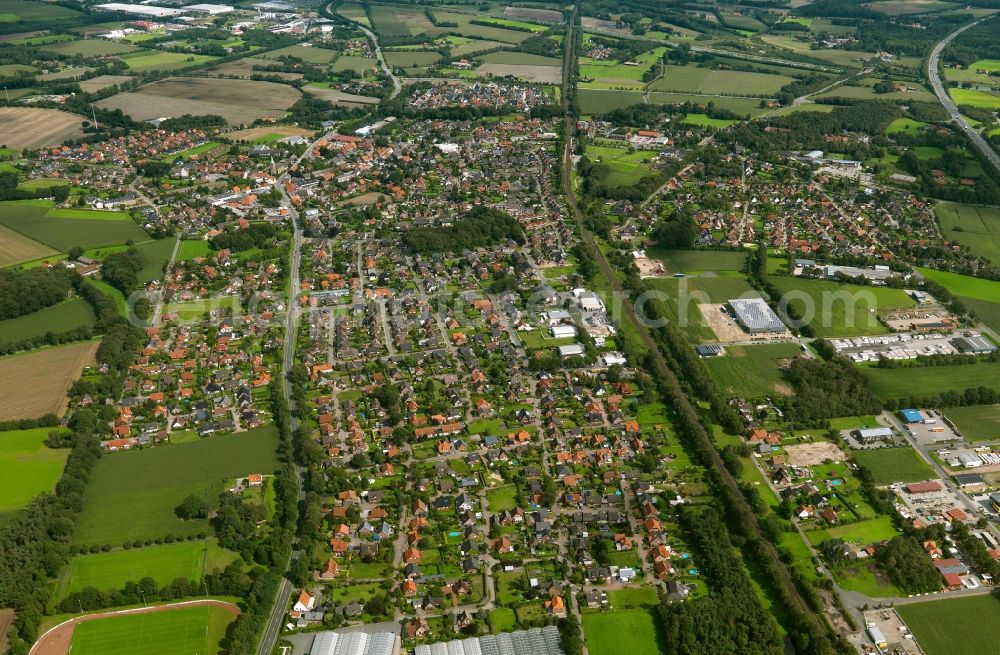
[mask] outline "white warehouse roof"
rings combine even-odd
[[[558,629],[554,626],[548,626],[544,628],[534,628],[529,630],[460,640],[417,645],[415,649],[415,655],[562,655],[563,651],[560,644]]]
[[[327,631],[319,633],[315,637],[309,655],[392,655],[394,649],[396,636],[392,633],[384,632],[368,634],[362,632],[340,633]]]

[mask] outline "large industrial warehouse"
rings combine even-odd
[[[535,628],[528,630],[453,641],[416,646],[414,655],[562,655],[558,629],[554,625],[541,628]]]
[[[743,299],[731,299],[727,303],[731,310],[735,319],[743,329],[752,334],[775,333],[783,333],[787,331],[787,327],[762,298],[747,298]]]

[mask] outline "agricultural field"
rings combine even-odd
[[[16,107],[1,107],[0,112],[0,142],[3,146],[19,150],[26,148],[30,150],[58,145],[69,139],[77,138],[83,135],[82,128],[83,118],[75,114],[51,109]]]
[[[975,254],[1000,266],[1000,209],[994,207],[945,203],[938,206],[935,210],[943,235],[948,239],[960,243],[968,248]]]
[[[845,284],[822,280],[802,279],[775,275],[771,280],[783,296],[781,302],[788,298],[788,309],[807,319],[808,324],[817,337],[834,337],[888,333],[888,329],[877,320],[878,314],[886,310],[913,306],[914,302],[903,290]],[[803,297],[808,296],[808,303]]]
[[[907,446],[900,448],[882,448],[856,451],[853,455],[856,462],[861,466],[868,468],[872,473],[876,485],[886,485],[896,482],[913,482],[925,480],[935,477],[934,471],[930,467],[913,448]]]
[[[886,369],[871,367],[860,369],[874,392],[881,400],[893,400],[910,396],[933,395],[950,390],[962,393],[965,389],[983,386],[1000,391],[1000,362],[978,362],[965,365]]]
[[[175,655],[191,653],[218,653],[228,625],[235,617],[229,609],[211,606],[195,606],[178,608],[142,614],[128,614],[82,622],[76,626],[72,640],[71,650],[76,655],[133,655],[138,652],[147,655]]]
[[[101,75],[90,79],[79,82],[82,91],[86,93],[95,93],[112,86],[130,81],[133,76],[123,75]]]
[[[621,609],[603,613],[584,613],[582,619],[587,649],[591,655],[658,655],[667,652],[658,628],[655,612],[647,609]],[[623,635],[628,635],[628,639],[623,639]]]
[[[612,86],[626,86],[641,88],[645,85],[642,81],[643,75],[659,61],[666,48],[656,48],[637,57],[635,63],[640,65],[631,65],[613,60],[593,60],[585,57],[581,59],[580,68],[580,78],[591,78],[594,82],[581,82],[581,88],[592,88]]]
[[[79,545],[116,545],[129,541],[160,538],[169,533],[184,536],[207,531],[207,520],[180,520],[173,511],[187,495],[194,494],[213,504],[231,479],[253,472],[270,473],[278,466],[274,451],[277,445],[274,428],[262,428],[242,433],[214,436],[195,442],[120,453],[102,458],[92,473],[74,540]],[[120,511],[120,499],[127,499],[132,506],[144,508],[141,513],[124,513]]]
[[[957,407],[948,409],[943,413],[955,426],[964,438],[969,441],[993,441],[1000,440],[1000,405],[989,405],[987,406],[979,406]]]
[[[436,29],[421,8],[408,8],[386,5],[373,5],[370,10],[375,29],[381,34],[388,36],[411,36],[423,33],[433,33]]]
[[[738,120],[713,118],[701,113],[689,113],[681,121],[682,123],[702,127],[709,127],[717,129],[722,129],[730,126],[738,122]]]
[[[872,544],[887,540],[897,536],[899,532],[892,522],[891,518],[887,516],[879,516],[875,518],[806,532],[806,536],[811,544],[818,545],[829,539],[840,539],[857,544]]]
[[[43,46],[44,50],[63,55],[86,57],[101,57],[135,52],[139,49],[129,44],[103,39],[83,39],[81,40],[61,41]]]
[[[329,64],[335,60],[338,55],[337,51],[327,48],[303,45],[297,45],[299,44],[269,51],[260,55],[262,58],[276,60],[286,57],[292,57],[300,59],[309,64]]]
[[[42,200],[4,202],[0,203],[0,224],[21,234],[53,248],[59,252],[65,252],[77,245],[87,249],[119,244],[131,240],[135,242],[148,241],[150,237],[125,213],[84,210],[62,210],[53,207],[53,202]]]
[[[0,268],[14,265],[39,259],[51,255],[57,254],[57,251],[46,245],[27,237],[4,225],[0,224]]]
[[[740,115],[755,116],[767,110],[759,107],[761,98],[755,97],[740,98],[721,96],[710,96],[657,92],[651,92],[649,96],[650,102],[656,104],[682,104],[686,102],[703,106],[711,102],[720,109],[726,109]],[[817,105],[803,105],[803,107],[812,107]]]
[[[347,70],[351,70],[358,72],[374,69],[378,67],[377,59],[358,56],[340,56],[330,67],[331,72],[342,72]]]
[[[742,271],[748,253],[742,252],[733,252],[698,250],[672,250],[650,249],[646,251],[648,257],[662,261],[668,273],[683,273],[690,276],[703,274],[707,272],[720,273]]]
[[[200,65],[213,61],[218,58],[210,56],[171,52],[142,51],[122,59],[131,71],[144,72],[155,70],[166,71],[173,71]]]
[[[642,94],[638,91],[630,91],[605,90],[581,88],[576,92],[583,114],[592,115],[599,115],[613,110],[630,106],[642,102]]]
[[[852,85],[841,85],[815,97],[817,99],[836,97],[870,100],[908,100],[924,102],[933,102],[936,98],[932,93],[916,83],[910,83],[906,86],[913,91],[891,91],[887,93],[875,93],[874,86],[879,80],[872,78],[865,78]]]
[[[392,66],[408,68],[423,66],[428,66],[435,63],[441,59],[440,53],[433,51],[409,50],[402,51],[387,51],[383,53],[387,63]]]
[[[44,442],[53,428],[35,428],[26,430],[0,431],[0,469],[5,473],[0,476],[0,514],[23,508],[32,498],[40,493],[54,490],[71,449],[52,449],[45,446]]]
[[[259,72],[254,70],[254,66],[263,66],[272,65],[274,62],[258,57],[244,57],[234,61],[230,61],[205,69],[204,74],[211,76],[229,76],[245,78],[249,78]],[[285,80],[297,80],[303,77],[303,73],[279,72],[268,72],[267,75],[272,76],[276,76]]]
[[[144,120],[161,116],[198,115],[216,114],[225,117],[230,124],[250,123],[259,118],[268,117],[278,118],[285,115],[285,110],[301,97],[301,93],[290,86],[266,81],[196,78],[180,78],[172,77],[146,85],[133,92],[118,93],[95,104],[108,109],[120,109],[135,120]]]
[[[893,120],[886,128],[886,134],[891,135],[900,133],[904,133],[911,136],[918,134],[921,128],[927,126],[927,123],[903,117]]]
[[[79,17],[81,14],[77,11],[58,5],[49,5],[45,3],[30,2],[25,0],[1,0],[0,5],[0,13],[13,15],[19,20],[38,20],[43,19],[47,20]]]
[[[788,360],[798,355],[801,351],[796,344],[787,343],[738,346],[727,346],[724,356],[704,359],[704,364],[728,397],[756,397],[774,392],[786,394],[791,393],[791,387],[783,380],[781,366]]]
[[[979,108],[994,110],[1000,109],[1000,95],[996,95],[988,92],[971,89],[954,88],[949,90],[950,95],[957,105],[967,105]]]
[[[72,559],[61,579],[57,595],[57,600],[91,586],[99,590],[118,589],[130,581],[137,582],[146,577],[152,577],[160,586],[165,585],[178,578],[200,581],[203,575],[224,566],[235,559],[238,555],[218,546],[214,537],[208,540],[189,541],[124,550],[78,555]]]
[[[690,92],[705,94],[727,94],[759,97],[763,94],[769,96],[777,93],[780,88],[794,80],[788,76],[763,73],[722,70],[714,70],[693,65],[680,66],[668,65],[664,67],[664,75],[652,83],[649,88],[653,91]]]
[[[1000,624],[1000,597],[990,594],[899,605],[897,611],[910,629],[926,655],[977,655],[995,650],[995,636],[989,626]]]
[[[337,105],[349,107],[358,107],[362,105],[370,105],[379,103],[379,99],[375,97],[357,95],[343,92],[335,89],[314,87],[315,86],[305,86],[303,90],[309,94]]]
[[[483,17],[472,14],[454,13],[435,9],[435,15],[439,21],[446,21],[458,23],[458,28],[432,28],[431,34],[435,34],[443,32],[457,32],[466,37],[495,41],[511,44],[519,44],[526,39],[532,36],[532,33],[506,29],[498,25],[494,26],[475,25],[470,22]]]
[[[85,366],[92,365],[98,345],[96,340],[47,348],[0,358],[0,421],[39,417],[48,413],[63,414],[67,404],[66,394]]]
[[[0,344],[16,342],[26,339],[42,336],[48,332],[63,332],[85,326],[94,326],[96,318],[90,305],[83,298],[75,297],[26,315],[0,321]]]
[[[870,8],[876,11],[883,13],[888,16],[897,16],[941,11],[958,7],[957,3],[945,2],[938,0],[879,0],[870,4]]]
[[[929,279],[940,284],[949,290],[953,294],[965,298],[971,298],[988,302],[997,302],[1000,297],[1000,282],[953,273],[920,267],[916,269],[923,275]]]
[[[175,239],[170,237],[156,240],[150,240],[135,244],[135,248],[142,256],[144,261],[143,267],[138,273],[137,278],[139,282],[144,283],[163,278],[165,265],[169,262],[175,243]]]
[[[945,77],[950,81],[968,82],[991,85],[995,86],[1000,85],[1000,80],[997,76],[1000,72],[1000,60],[987,60],[975,61],[967,67],[962,69],[950,68],[944,68]]]
[[[811,50],[811,40],[802,41],[793,36],[779,35],[763,35],[759,37],[765,42],[776,47],[784,49],[837,66],[842,66],[850,68],[860,68],[862,63],[875,57],[876,53],[870,52],[856,51],[837,49],[827,49]]]

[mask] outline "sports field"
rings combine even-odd
[[[42,349],[0,358],[0,421],[39,417],[48,413],[62,414],[67,404],[66,394],[85,366],[93,364],[98,342],[93,340]]]
[[[913,482],[925,480],[935,477],[933,470],[920,456],[914,449],[907,446],[900,448],[883,448],[868,450],[862,450],[854,452],[854,459],[859,465],[869,469],[872,473],[876,485],[885,485],[895,482]]]
[[[780,365],[801,353],[799,347],[792,343],[727,346],[725,356],[703,359],[710,373],[723,390],[727,396],[747,398],[765,396],[777,392],[786,394],[791,392],[790,386],[782,378]]]
[[[218,546],[214,537],[209,540],[201,540],[131,549],[80,555],[73,558],[62,577],[57,595],[57,600],[90,586],[101,590],[118,589],[130,581],[137,582],[146,577],[152,577],[160,586],[165,585],[178,578],[200,581],[204,573],[223,568],[238,555]]]
[[[992,626],[1000,625],[1000,598],[991,594],[899,605],[896,609],[912,632],[926,655],[979,655],[996,651],[996,638]]]
[[[119,244],[131,239],[136,242],[149,241],[149,235],[125,214],[120,212],[102,212],[87,210],[70,210],[54,209],[52,201],[40,200],[0,202],[0,224],[28,237],[51,247],[60,252],[65,252],[77,245],[87,249]]]
[[[185,607],[177,609],[141,614],[122,615],[83,622],[77,625],[72,638],[71,652],[75,655],[163,655],[214,654],[220,652],[220,644],[228,625],[235,617],[231,612],[219,607]]]
[[[33,497],[40,493],[53,490],[59,478],[70,451],[69,449],[51,449],[43,444],[52,428],[33,428],[35,429],[6,431],[0,432],[0,468],[4,473],[0,477],[0,513],[8,512],[25,507]]]
[[[649,86],[652,91],[694,92],[708,94],[724,94],[753,96],[758,97],[762,95],[771,96],[783,86],[793,81],[793,78],[782,75],[703,68],[695,65],[679,66],[669,65],[664,67],[664,75]]]
[[[843,284],[822,280],[804,279],[785,276],[774,276],[770,279],[783,295],[778,304],[785,303],[790,312],[795,312],[805,320],[816,336],[823,337],[881,334],[890,331],[877,320],[878,314],[889,309],[911,307],[916,303],[902,290],[877,287]]]
[[[92,309],[86,301],[79,297],[75,297],[31,313],[11,319],[0,320],[0,344],[20,341],[26,339],[42,336],[48,332],[63,332],[84,326],[91,326],[95,324],[95,317]]]
[[[968,388],[976,388],[983,386],[1000,391],[1000,362],[980,362],[964,365],[885,369],[872,367],[860,369],[874,392],[882,400],[897,399],[911,396],[936,395],[945,391],[954,391],[961,393]]]
[[[943,235],[948,239],[960,243],[968,248],[975,254],[991,261],[996,265],[1000,265],[1000,209],[989,206],[968,205],[953,203],[945,203],[938,206],[935,210]]]
[[[945,410],[944,414],[956,427],[963,436],[970,441],[993,441],[1000,440],[1000,405],[989,405],[987,406],[979,406],[957,407]]]
[[[656,612],[646,609],[622,609],[604,613],[583,614],[582,619],[587,649],[590,655],[660,655],[667,652],[657,625]]]
[[[274,449],[278,446],[274,428],[263,428],[243,433],[213,436],[194,442],[114,454],[102,458],[92,474],[74,538],[75,543],[83,545],[120,544],[138,539],[154,539],[170,533],[186,536],[208,530],[207,520],[180,520],[173,511],[187,495],[194,494],[214,505],[229,480],[255,472],[272,473],[277,465]],[[122,503],[142,511],[122,512]]]

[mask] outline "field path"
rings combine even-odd
[[[39,638],[29,651],[29,655],[65,655],[69,653],[75,627],[79,623],[104,618],[132,614],[142,614],[167,611],[187,607],[209,606],[225,609],[237,617],[240,613],[239,608],[232,603],[216,600],[204,599],[183,602],[90,614],[72,618],[50,629]]]

